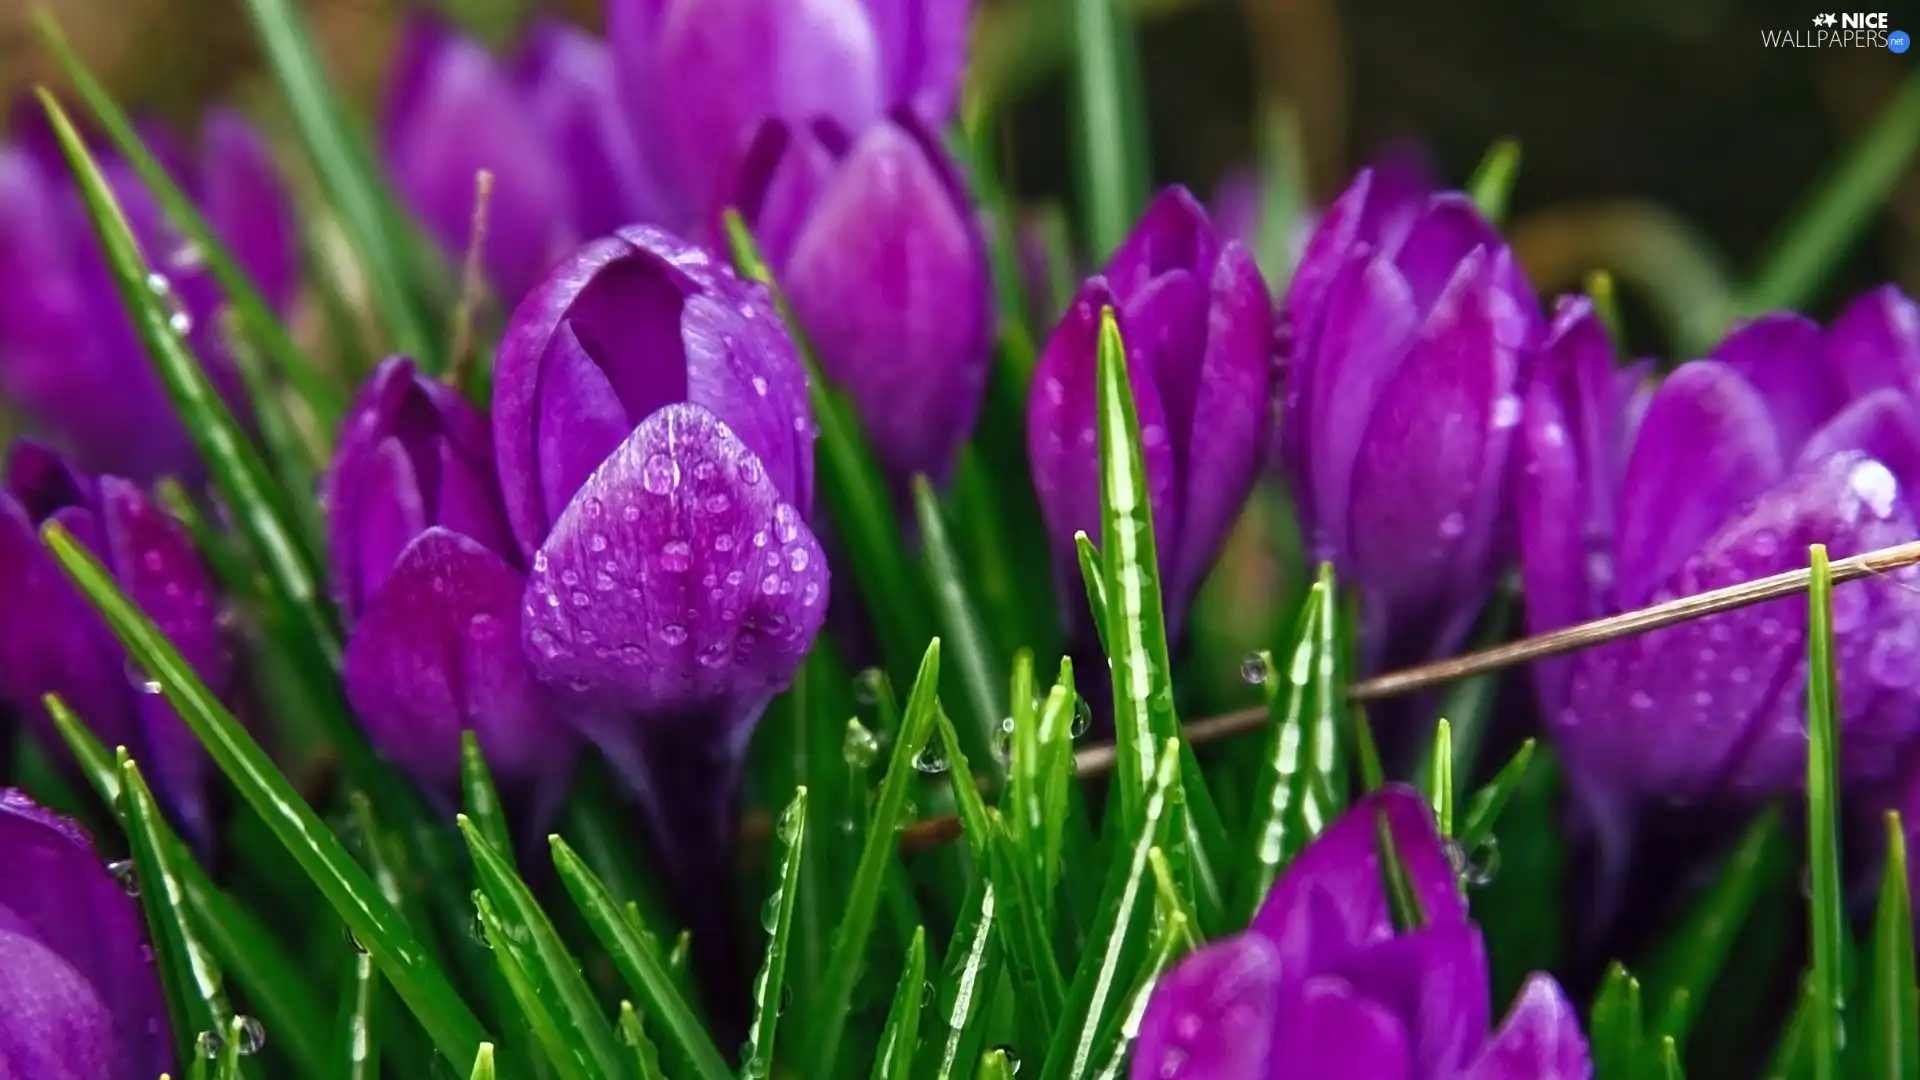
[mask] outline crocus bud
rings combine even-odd
[[[1551,976],[1536,973],[1524,985],[1500,1027],[1489,1035],[1491,1015],[1485,949],[1428,810],[1411,789],[1390,788],[1363,799],[1308,846],[1277,882],[1246,933],[1193,953],[1158,983],[1143,1018],[1132,1061],[1133,1080],[1241,1080],[1327,1076],[1419,1078],[1423,1080],[1588,1080],[1592,1073],[1588,1048],[1572,1006]],[[1397,931],[1382,880],[1379,839],[1384,818],[1424,919],[1417,928]]]
[[[372,743],[435,795],[452,802],[459,788],[461,731],[472,729],[500,786],[539,800],[556,796],[577,746],[571,730],[553,716],[534,682],[519,644],[524,565],[506,525],[495,469],[491,434],[486,419],[445,385],[419,375],[410,361],[395,356],[384,363],[365,387],[349,414],[323,490],[328,508],[328,544],[336,594],[350,623],[344,666],[346,692]]]
[[[149,615],[215,694],[230,698],[235,680],[214,590],[186,532],[130,481],[112,476],[90,477],[41,445],[20,441],[11,450],[0,500],[0,614],[0,699],[27,717],[49,750],[65,753],[41,699],[57,692],[107,747],[124,746],[142,763],[157,793],[183,831],[198,844],[212,841],[212,824],[206,786],[209,763],[202,747],[153,682],[140,672],[42,544],[37,530],[48,521],[58,522],[105,564],[123,591]]]
[[[1274,223],[1265,205],[1264,178],[1245,168],[1228,174],[1216,189],[1210,208],[1219,235],[1235,238],[1263,256],[1285,255],[1289,266],[1298,262],[1321,217],[1316,209],[1304,206],[1292,220]],[[1383,248],[1397,245],[1440,183],[1437,169],[1423,147],[1410,143],[1390,143],[1377,153],[1369,166],[1372,179],[1369,207],[1374,220],[1369,231],[1377,237],[1376,246]],[[1267,235],[1277,225],[1284,240],[1284,251],[1270,251]],[[1267,266],[1269,276],[1275,276],[1273,266]]]
[[[1511,448],[1521,413],[1521,361],[1541,322],[1534,295],[1507,246],[1462,194],[1431,195],[1405,225],[1398,224],[1404,201],[1383,190],[1376,174],[1364,170],[1325,213],[1300,261],[1282,307],[1292,346],[1279,444],[1302,524],[1314,558],[1333,561],[1342,580],[1358,588],[1364,601],[1363,648],[1366,666],[1406,662],[1458,646],[1494,585],[1507,546],[1504,513]]]
[[[1100,536],[1100,471],[1095,377],[1102,309],[1113,307],[1124,343],[1138,418],[1170,625],[1176,627],[1250,492],[1268,436],[1273,317],[1264,282],[1248,251],[1236,240],[1219,243],[1202,207],[1182,188],[1160,194],[1099,276],[1087,281],[1046,344],[1037,365],[1028,419],[1028,443],[1035,484],[1062,576],[1079,589],[1074,532]]]
[[[1795,314],[1766,315],[1734,331],[1705,359],[1687,363],[1668,376],[1641,411],[1606,369],[1604,338],[1583,301],[1563,305],[1539,360],[1528,397],[1519,506],[1530,628],[1538,632],[1593,616],[1628,610],[1804,567],[1810,544],[1823,543],[1834,560],[1917,537],[1908,491],[1920,480],[1920,420],[1913,391],[1920,386],[1920,310],[1890,287],[1856,301],[1828,333]],[[1614,818],[1643,803],[1750,802],[1799,787],[1805,772],[1806,599],[1785,598],[1589,649],[1541,670],[1539,685],[1547,720],[1573,779]],[[1902,569],[1835,589],[1841,767],[1850,784],[1887,781],[1920,724],[1913,688],[1920,659],[1920,575]]]
[[[493,174],[482,257],[488,277],[509,309],[581,242],[631,222],[650,219],[658,210],[652,184],[619,104],[612,57],[605,44],[575,27],[553,21],[536,21],[508,62],[499,64],[480,44],[461,36],[427,15],[409,22],[399,51],[383,123],[383,143],[388,165],[406,201],[452,258],[462,258],[470,242],[479,170]]]
[[[763,120],[782,119],[801,124],[821,117],[856,135],[897,107],[909,107],[937,126],[954,113],[964,66],[971,11],[967,0],[610,0],[607,19],[630,114],[646,157],[659,170],[668,223],[688,230],[707,227]]]
[[[12,283],[0,298],[0,393],[18,407],[30,430],[46,435],[87,467],[146,482],[164,474],[198,477],[203,470],[121,303],[63,159],[44,134],[28,132],[17,145],[0,147],[0,269]],[[271,303],[290,304],[297,281],[298,239],[291,213],[264,144],[236,114],[215,111],[206,117],[198,161],[172,150],[161,135],[149,135],[149,142]],[[186,339],[231,407],[244,406],[243,388],[229,355],[218,315],[224,299],[204,265],[204,254],[175,231],[129,165],[104,148],[95,148],[105,176],[155,270],[148,286],[173,307],[172,324]]]
[[[903,490],[915,472],[943,482],[978,415],[991,355],[994,305],[986,245],[962,178],[935,135],[908,112],[873,126],[852,145],[827,122],[796,129],[775,120],[762,130],[740,199],[830,380],[850,394],[884,467]]]
[[[23,791],[0,789],[0,860],[10,871],[0,877],[0,1042],[0,1076],[116,1080],[149,1080],[174,1070],[175,1058],[165,1001],[138,904],[104,864],[81,827],[35,804]]]
[[[804,370],[765,289],[740,280],[707,253],[652,229],[632,228],[586,246],[530,295],[514,315],[502,343],[495,383],[494,427],[509,522],[532,565],[525,595],[524,644],[534,672],[561,701],[561,712],[604,751],[645,803],[662,859],[702,906],[723,871],[741,754],[763,709],[791,678],[821,624],[827,603],[828,568],[805,519],[812,489],[812,438]]]

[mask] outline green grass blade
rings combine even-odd
[[[199,940],[161,823],[161,813],[135,762],[125,758],[122,749],[119,769],[125,809],[125,828],[133,858],[140,899],[151,934],[163,983],[172,991],[166,995],[175,1024],[175,1034],[192,1051],[201,1032],[219,1039],[235,1016],[224,989],[223,975],[213,957]]]
[[[1113,1044],[1112,1056],[1097,1075],[1098,1080],[1115,1080],[1120,1076],[1137,1037],[1154,989],[1160,977],[1176,958],[1186,951],[1195,936],[1195,929],[1183,915],[1175,914],[1162,922],[1147,962],[1130,997],[1130,1004]]]
[[[1409,871],[1398,847],[1385,811],[1381,809],[1376,819],[1376,849],[1378,854],[1379,872],[1396,930],[1402,933],[1410,932],[1426,925],[1426,915],[1412,886]]]
[[[368,954],[359,953],[354,956],[342,999],[335,1036],[336,1064],[331,1076],[340,1080],[379,1080],[380,1064],[376,1010],[381,991],[381,983],[377,968]]]
[[[783,847],[776,888],[766,902],[774,916],[768,929],[769,938],[763,964],[753,983],[754,1015],[741,1069],[742,1080],[763,1080],[772,1074],[775,1042],[785,988],[785,973],[793,916],[799,891],[799,868],[805,852],[808,789],[801,787],[780,817],[776,834]]]
[[[1179,758],[1177,744],[1171,739],[1163,747],[1138,825],[1124,853],[1117,851],[1098,905],[1098,918],[1089,949],[1082,956],[1069,993],[1065,1019],[1049,1047],[1041,1075],[1044,1080],[1080,1080],[1095,1067],[1094,1056],[1100,1051],[1099,1035],[1123,1003],[1125,987],[1135,971],[1144,928],[1151,914],[1149,857],[1171,832],[1174,802],[1178,797]]]
[[[637,919],[630,917],[608,887],[564,840],[555,835],[549,838],[557,875],[631,991],[639,998],[641,1007],[660,1025],[657,1030],[675,1066],[673,1075],[691,1080],[731,1080],[731,1072],[694,1010],[690,1007],[668,962],[664,962]]]
[[[1470,852],[1493,836],[1500,815],[1522,782],[1533,759],[1536,743],[1534,739],[1527,739],[1494,777],[1469,800],[1458,838],[1463,849]]]
[[[1907,842],[1899,814],[1886,814],[1887,850],[1874,926],[1870,1017],[1864,1043],[1867,1066],[1859,1075],[1877,1080],[1920,1080],[1920,989],[1916,989],[1916,960],[1913,910],[1909,887]]]
[[[1017,1059],[1011,1058],[1005,1047],[992,1049],[982,1057],[979,1069],[976,1074],[978,1080],[1012,1080],[1018,1068]]]
[[[1452,837],[1454,829],[1453,749],[1452,728],[1448,719],[1442,717],[1437,722],[1431,754],[1427,785],[1427,791],[1441,836]]]
[[[470,1076],[470,1080],[495,1080],[494,1047],[493,1043],[482,1043],[476,1053],[473,1067]]]
[[[1504,221],[1521,162],[1521,149],[1517,140],[1503,139],[1493,144],[1469,180],[1465,189],[1480,212],[1488,221],[1497,225]]]
[[[353,135],[338,99],[328,84],[321,58],[293,0],[246,0],[268,67],[273,71],[329,201],[368,279],[368,291],[379,308],[396,351],[418,358],[430,370],[438,370],[441,361],[421,313],[415,309],[406,271],[408,234],[371,165],[371,159]]]
[[[1661,1045],[1661,1059],[1663,1080],[1684,1080],[1684,1072],[1676,1040],[1671,1036],[1662,1036]]]
[[[1156,898],[1162,919],[1177,921],[1183,929],[1184,935],[1177,943],[1183,952],[1198,948],[1202,943],[1197,936],[1198,926],[1190,900],[1181,893],[1169,863],[1161,849],[1155,848],[1149,852],[1149,864],[1154,880]]]
[[[1052,1032],[1065,1005],[1066,983],[1058,964],[1048,926],[1029,879],[996,810],[987,810],[988,848],[984,872],[995,882],[1002,907],[1003,945],[1015,977],[1022,987],[1021,1000],[1033,1010],[1030,1019],[1039,1031]]]
[[[1591,1008],[1588,1028],[1595,1080],[1635,1080],[1640,1076],[1647,1053],[1640,983],[1618,962],[1610,966]]]
[[[1828,1009],[1813,974],[1810,970],[1804,975],[1796,1001],[1796,1006],[1787,1024],[1781,1031],[1767,1075],[1770,1080],[1806,1080],[1814,1075],[1813,1042],[1815,1038],[1814,1032]]]
[[[910,943],[897,989],[887,1017],[871,1074],[871,1080],[910,1080],[915,1050],[919,1043],[919,1029],[925,994],[927,957],[925,926],[916,928]]]
[[[801,1059],[824,1071],[834,1067],[850,1011],[852,995],[864,965],[887,868],[896,857],[897,831],[904,823],[908,790],[917,772],[915,762],[927,744],[939,716],[938,688],[941,654],[940,639],[930,641],[910,693],[900,733],[896,740],[856,870],[815,1010],[810,1014],[811,1037],[806,1054]]]
[[[242,1075],[241,1058],[258,1050],[264,1036],[257,1023],[246,1017],[233,1017],[214,1039],[207,1039],[207,1046],[217,1056],[212,1072],[214,1080],[238,1080]]]
[[[1103,651],[1110,650],[1108,625],[1109,607],[1107,597],[1104,562],[1098,549],[1084,532],[1076,532],[1074,537],[1079,565],[1088,600],[1090,614]]]
[[[932,487],[924,476],[914,477],[913,492],[935,607],[939,613],[944,641],[949,642],[971,724],[967,728],[970,755],[983,762],[996,791],[1005,789],[1007,767],[995,747],[1004,736],[1001,731],[1002,718],[1010,714],[1006,697],[1007,671],[989,640],[968,591],[959,559],[949,540],[943,515]]]
[[[1072,0],[1073,39],[1076,43],[1073,95],[1078,153],[1075,160],[1081,205],[1085,214],[1086,250],[1095,262],[1102,262],[1125,238],[1146,200],[1149,181],[1145,171],[1147,135],[1137,87],[1129,86],[1129,76],[1137,72],[1132,26],[1117,0]]]
[[[528,982],[529,988],[553,1019],[558,1043],[543,1043],[550,1061],[570,1080],[615,1080],[626,1075],[616,1037],[573,958],[535,897],[508,862],[484,837],[476,825],[463,814],[456,819],[471,854],[479,887],[509,930],[505,940],[492,941],[496,954],[507,953]]]
[[[288,493],[288,509],[292,518],[303,528],[303,538],[312,552],[324,548],[323,510],[316,499],[305,496],[319,490],[320,471],[325,468],[324,452],[304,442],[290,413],[285,393],[263,366],[252,340],[229,309],[220,312],[222,338],[245,386],[267,463],[280,490]]]
[[[1811,923],[1812,979],[1823,1009],[1813,1023],[1811,1048],[1817,1080],[1834,1080],[1838,1076],[1845,1000],[1842,967],[1846,941],[1845,914],[1841,897],[1838,816],[1838,690],[1834,656],[1831,572],[1825,545],[1811,546],[1812,577],[1809,598],[1807,706],[1808,756],[1806,787],[1808,854],[1811,883]]]
[[[596,876],[615,903],[633,903],[640,913],[640,926],[662,940],[668,940],[680,931],[680,922],[656,877],[646,872],[639,838],[633,834],[630,818],[623,812],[605,770],[598,762],[584,761],[576,770],[563,819],[564,831],[578,847],[578,858]],[[648,1000],[640,1004],[650,1010],[655,1006]]]
[[[662,1071],[657,1048],[648,1034],[637,1010],[631,1002],[622,1000],[618,1022],[618,1029],[621,1040],[633,1053],[634,1074],[641,1080],[667,1080]]]
[[[1283,688],[1268,656],[1262,661],[1270,668],[1261,685],[1268,699],[1268,734],[1252,799],[1253,815],[1247,831],[1247,851],[1243,859],[1242,889],[1236,911],[1243,919],[1251,917],[1283,867],[1325,821],[1315,803],[1315,762],[1310,760],[1313,738],[1320,733],[1310,720],[1321,695],[1329,690],[1324,677],[1332,672],[1334,657],[1321,650],[1320,624],[1333,613],[1332,592],[1324,581],[1314,584],[1303,606]]]
[[[520,952],[513,947],[514,928],[499,916],[485,893],[476,890],[473,899],[482,938],[490,952],[505,984],[535,1042],[542,1048],[549,1048],[547,1062],[563,1080],[573,1080],[580,1075],[577,1064],[566,1048],[568,1034],[534,985],[533,978],[523,965]]]
[[[1001,975],[997,928],[998,904],[993,882],[981,876],[972,883],[952,938],[937,1000],[946,1024],[945,1034],[927,1039],[923,1045],[930,1075],[941,1080],[963,1075],[983,1036],[984,1000]]]
[[[461,783],[465,813],[496,853],[500,855],[510,869],[516,866],[511,838],[492,775],[473,729],[461,731]]]

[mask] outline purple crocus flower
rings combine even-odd
[[[1504,242],[1464,195],[1448,192],[1427,197],[1413,211],[1371,171],[1363,171],[1326,212],[1303,254],[1282,306],[1292,345],[1279,447],[1307,540],[1316,559],[1328,560],[1363,595],[1363,656],[1368,667],[1414,660],[1458,646],[1493,586],[1507,546],[1503,519],[1510,455],[1521,413],[1522,360],[1542,321],[1533,292]]]
[[[122,306],[63,158],[35,115],[24,114],[20,141],[0,148],[0,266],[10,285],[0,293],[0,393],[20,409],[30,430],[46,435],[87,467],[146,482],[164,474],[197,477],[203,469]],[[270,302],[284,309],[297,286],[299,236],[265,144],[237,114],[217,110],[206,117],[197,161],[175,147],[163,132],[146,132],[147,142],[191,196]],[[175,304],[174,327],[182,331],[230,406],[243,407],[244,387],[231,363],[218,315],[224,299],[203,264],[203,254],[177,234],[130,166],[103,147],[94,150],[111,188],[157,272],[148,284]]]
[[[823,117],[856,136],[895,108],[908,107],[936,126],[952,117],[965,62],[971,11],[970,0],[609,0],[608,25],[630,114],[647,160],[657,167],[665,197],[663,221],[682,230],[705,229],[720,209],[760,125],[769,118],[804,123]]]
[[[1888,286],[1856,300],[1828,332],[1796,314],[1768,314],[1732,332],[1707,358],[1681,365],[1642,406],[1624,392],[1602,333],[1584,300],[1562,304],[1529,391],[1520,508],[1530,627],[1539,631],[1803,567],[1809,545],[1823,542],[1837,559],[1917,537],[1908,493],[1920,478],[1920,309]],[[1798,787],[1804,775],[1807,611],[1804,599],[1787,598],[1597,647],[1541,667],[1539,685],[1548,724],[1604,827],[1644,803],[1752,802]],[[1920,653],[1920,575],[1905,570],[1840,586],[1833,597],[1840,688],[1841,767],[1850,784],[1887,782],[1920,725],[1913,689]]]
[[[39,806],[20,790],[0,789],[0,861],[9,871],[0,877],[0,1015],[0,1076],[102,1080],[149,1080],[174,1070],[175,1056],[158,974],[137,903],[105,867],[86,832],[74,823]]]
[[[829,377],[851,395],[882,463],[902,488],[915,472],[943,482],[979,411],[991,356],[994,304],[986,244],[963,179],[933,132],[907,111],[874,125],[854,143],[828,120],[797,129],[771,120],[755,145],[740,201]]]
[[[1383,147],[1368,166],[1373,178],[1370,198],[1378,202],[1380,247],[1398,242],[1441,181],[1432,159],[1419,144],[1398,142]],[[1220,235],[1239,239],[1251,250],[1260,251],[1268,217],[1262,191],[1262,178],[1249,169],[1241,169],[1228,174],[1216,188],[1210,211]],[[1322,215],[1309,208],[1287,224],[1289,262],[1298,262]]]
[[[453,802],[459,787],[461,731],[473,729],[495,777],[507,790],[544,804],[557,797],[577,745],[571,731],[549,711],[520,648],[520,608],[525,579],[523,558],[508,529],[496,477],[492,437],[485,418],[447,386],[419,375],[410,361],[396,356],[381,365],[348,414],[323,491],[329,514],[327,538],[337,598],[351,625],[344,662],[347,696],[374,744],[437,796]]]
[[[1100,475],[1097,428],[1096,361],[1102,309],[1113,307],[1127,350],[1170,624],[1177,631],[1188,602],[1204,577],[1251,489],[1268,437],[1273,321],[1265,284],[1247,249],[1235,239],[1221,244],[1200,205],[1182,188],[1171,188],[1157,197],[1099,276],[1087,280],[1044,348],[1037,366],[1028,419],[1028,444],[1036,489],[1069,596],[1078,591],[1074,533],[1100,534]]]
[[[706,251],[649,228],[628,228],[586,246],[529,296],[512,318],[501,347],[495,385],[494,429],[508,521],[532,567],[525,594],[524,644],[534,672],[560,700],[563,714],[600,747],[643,799],[663,861],[683,880],[709,889],[724,865],[738,770],[745,744],[766,704],[788,683],[819,628],[827,605],[828,568],[806,520],[812,492],[812,429],[803,368],[764,288],[741,280]]]
[[[43,695],[57,692],[107,747],[124,746],[144,765],[162,800],[185,833],[202,846],[213,839],[206,781],[210,764],[202,747],[153,682],[148,682],[42,544],[37,530],[48,521],[58,522],[105,564],[123,590],[145,610],[216,694],[231,698],[235,679],[214,589],[184,529],[128,479],[88,475],[42,445],[18,440],[9,454],[0,501],[0,622],[0,699],[27,717],[48,748],[60,754],[65,748],[42,704]]]
[[[1499,1029],[1488,1035],[1491,1014],[1485,948],[1428,809],[1412,790],[1394,786],[1363,799],[1303,850],[1270,892],[1246,933],[1197,951],[1162,979],[1153,993],[1133,1052],[1133,1080],[1272,1080],[1332,1076],[1366,1080],[1587,1080],[1592,1074],[1588,1048],[1573,1008],[1551,975],[1535,974],[1524,985]],[[1396,931],[1382,882],[1378,842],[1380,819],[1386,820],[1424,918],[1418,929]]]

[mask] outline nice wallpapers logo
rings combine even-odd
[[[1770,48],[1885,48],[1897,54],[1906,52],[1911,44],[1909,35],[1903,30],[1890,29],[1888,14],[1884,12],[1817,13],[1811,17],[1812,28],[1762,30],[1763,46]]]

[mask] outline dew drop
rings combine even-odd
[[[142,561],[147,570],[158,573],[165,569],[165,562],[164,555],[158,549],[152,549],[144,553]]]
[[[798,515],[789,505],[783,504],[777,508],[775,515],[775,532],[778,539],[782,544],[788,544],[794,542],[798,533]]]
[[[716,515],[724,513],[731,508],[731,499],[726,493],[716,492],[707,497],[704,504],[708,513]]]
[[[787,561],[790,570],[795,573],[803,572],[810,563],[810,555],[805,548],[796,547],[790,550]]]
[[[1643,712],[1650,710],[1653,706],[1654,702],[1650,694],[1642,690],[1634,690],[1629,697],[1629,703],[1634,710]]]
[[[758,376],[754,376],[751,380],[751,384],[757,395],[761,397],[766,397],[769,392],[769,383],[764,377]]]
[[[723,666],[727,661],[727,649],[725,645],[717,642],[707,646],[700,654],[699,661],[705,668],[717,668]]]
[[[107,869],[121,889],[127,896],[139,896],[140,888],[136,865],[130,858],[109,863]]]
[[[759,483],[763,476],[763,467],[757,458],[749,454],[740,462],[739,471],[741,481],[746,484],[751,485]]]
[[[799,811],[797,805],[790,805],[781,813],[776,826],[776,836],[784,844],[792,845],[798,838],[800,828],[803,822],[803,815]]]
[[[604,512],[604,505],[601,499],[593,496],[585,500],[584,507],[587,516],[591,518],[600,518]]]
[[[548,568],[548,557],[545,551],[541,550],[535,554],[532,566],[533,571],[537,573],[545,573]]]
[[[573,605],[578,608],[588,607],[591,601],[589,595],[583,591],[576,591],[572,593],[570,598]]]
[[[235,1018],[239,1023],[238,1044],[238,1051],[241,1056],[248,1056],[259,1052],[266,1045],[266,1028],[257,1018],[242,1015]]]
[[[803,590],[802,599],[803,606],[810,607],[814,606],[819,599],[820,587],[818,583],[809,581]]]
[[[995,758],[1003,765],[1011,763],[1014,728],[1014,721],[1011,715],[1003,718],[992,734],[990,748]]]
[[[777,927],[782,896],[781,891],[777,889],[770,893],[762,907],[761,916],[761,923],[764,930],[769,933],[773,933]]]
[[[608,546],[608,542],[607,537],[603,534],[596,534],[591,537],[589,544],[590,550],[596,553],[605,551]]]
[[[678,470],[676,465],[665,453],[655,453],[647,458],[642,468],[642,483],[646,490],[655,495],[664,496],[671,492],[678,481]]]
[[[881,688],[885,681],[885,674],[877,668],[870,668],[863,671],[855,678],[853,686],[853,695],[856,703],[865,707],[877,706],[881,696]]]
[[[161,683],[152,678],[133,661],[129,659],[123,663],[123,672],[129,684],[141,693],[148,695],[160,695],[163,690]]]
[[[1466,532],[1466,522],[1464,514],[1457,510],[1446,515],[1439,524],[1439,535],[1446,539],[1457,539]]]
[[[1013,1046],[1002,1045],[995,1050],[1002,1055],[1006,1063],[1008,1076],[1018,1075],[1021,1065],[1021,1061]]]
[[[225,1045],[224,1037],[220,1033],[210,1030],[203,1030],[196,1036],[196,1050],[199,1055],[210,1060],[218,1058]]]
[[[923,774],[938,774],[948,770],[949,764],[942,750],[931,741],[923,747],[913,760],[914,767]]]
[[[735,537],[730,533],[723,532],[716,536],[713,542],[714,551],[722,553],[732,552],[736,545]]]
[[[497,622],[492,614],[482,612],[474,615],[469,619],[469,635],[476,640],[487,640],[496,636],[498,632]]]
[[[1492,836],[1479,841],[1469,853],[1457,840],[1449,839],[1445,842],[1445,854],[1451,866],[1463,885],[1473,888],[1485,887],[1494,880],[1500,865],[1500,852],[1496,841]]]
[[[1246,654],[1243,658],[1240,670],[1242,680],[1250,685],[1263,685],[1268,679],[1270,663],[1265,653],[1254,651]]]
[[[1076,696],[1074,717],[1069,732],[1070,738],[1077,739],[1085,735],[1091,726],[1093,717],[1091,707],[1085,698]]]
[[[1518,396],[1510,393],[1501,396],[1496,400],[1491,418],[1492,425],[1496,428],[1510,428],[1516,425],[1521,418],[1522,406]]]
[[[684,540],[672,540],[663,545],[660,555],[660,566],[670,572],[679,573],[690,570],[692,553],[690,544]]]
[[[680,623],[670,622],[663,625],[658,632],[662,641],[672,646],[677,646],[685,643],[688,639],[688,629]]]
[[[729,572],[726,576],[725,581],[728,586],[733,586],[737,587],[744,580],[744,575],[742,571],[736,569]]]
[[[876,734],[857,719],[849,719],[843,744],[843,758],[850,768],[864,772],[875,763],[880,751],[880,743]]]
[[[781,587],[781,580],[778,574],[769,574],[761,581],[760,590],[763,595],[771,596],[777,594]]]

